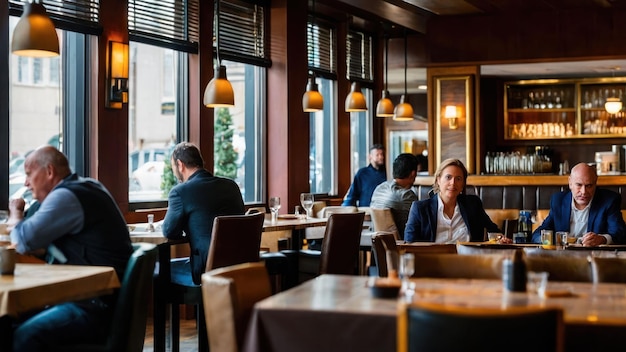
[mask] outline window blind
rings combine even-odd
[[[257,1],[233,0],[220,0],[220,6],[219,29],[219,53],[220,59],[227,59],[233,61],[242,62],[262,66],[269,66],[270,62],[266,53],[266,9],[264,3]]]
[[[372,82],[372,70],[371,66],[372,58],[372,37],[361,32],[353,31],[349,31],[346,39],[347,51],[347,76],[348,80],[356,80],[366,82]]]
[[[199,0],[128,0],[128,24],[130,40],[173,49],[180,51],[196,53],[198,49],[199,29],[199,21],[198,17],[199,7]]]
[[[329,23],[314,19],[311,15],[307,24],[307,43],[308,69],[321,76],[325,76],[332,79],[336,79],[336,30]]]
[[[48,14],[57,28],[82,33],[98,35],[103,31],[99,23],[99,0],[43,0],[42,2]],[[25,1],[17,0],[9,0],[9,14],[15,16],[21,16],[23,9],[23,5]]]

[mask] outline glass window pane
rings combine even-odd
[[[265,71],[263,67],[231,61],[223,60],[221,64],[227,67],[227,76],[233,87],[235,95],[235,106],[231,108],[215,108],[214,175],[233,179],[239,185],[245,202],[258,202],[262,200],[261,187],[264,173],[262,161],[262,148],[264,137],[262,125],[264,113],[264,101]]]
[[[174,50],[130,41],[129,92],[129,202],[165,200],[170,187],[162,186],[162,176],[169,163],[169,150],[177,141],[177,122],[181,117],[177,115],[177,93],[176,84],[182,84],[177,75],[178,60],[179,54]]]
[[[310,113],[310,153],[309,157],[310,161],[309,181],[310,185],[310,191],[313,193],[322,193],[335,194],[335,187],[336,133],[336,122],[333,111],[335,111],[334,90],[334,81],[318,77],[316,80],[318,84],[320,92],[324,98],[324,110],[313,113]]]
[[[11,54],[9,58],[10,85],[9,142],[9,173],[9,197],[25,197],[27,201],[31,199],[29,193],[24,185],[25,176],[23,168],[23,162],[26,155],[40,145],[51,144],[60,147],[61,134],[63,126],[62,119],[62,88],[58,77],[61,70],[60,64],[64,57],[63,45],[60,45],[61,50],[60,58],[38,58],[22,57]],[[18,17],[9,16],[9,38],[13,37],[13,31],[19,19]],[[57,30],[59,40],[63,41],[63,31]],[[51,67],[50,71],[44,67]]]
[[[351,112],[350,115],[351,142],[350,140],[351,160],[351,173],[352,177],[355,175],[359,168],[369,165],[368,155],[372,142],[372,126],[373,112],[376,108],[373,108],[372,89],[368,88],[362,88],[362,91],[365,97],[369,110],[362,112]]]

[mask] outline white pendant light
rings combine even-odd
[[[234,107],[234,91],[231,83],[228,81],[226,73],[226,67],[222,65],[219,55],[219,33],[220,23],[219,25],[220,15],[219,8],[220,0],[215,0],[215,29],[216,51],[216,65],[214,71],[214,77],[207,85],[205,90],[203,99],[204,105],[211,108],[222,107]]]
[[[53,23],[47,14],[45,7],[37,0],[35,2],[24,3],[23,13],[14,30],[11,46],[12,53],[19,56],[38,57],[49,57],[58,56],[60,52],[59,47],[59,40]]]
[[[388,86],[388,38],[389,37],[385,36],[385,60],[384,64],[385,66],[384,88],[382,92],[382,98],[377,102],[376,115],[378,117],[393,117],[394,113],[394,107],[393,103],[389,97]]]
[[[410,103],[408,103],[407,84],[407,38],[406,31],[405,29],[404,40],[404,59],[405,63],[404,68],[404,94],[401,96],[400,103],[395,107],[394,112],[393,119],[397,121],[410,121],[414,119],[414,112],[412,107]]]

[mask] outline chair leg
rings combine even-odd
[[[155,295],[153,302],[153,318],[154,352],[166,352],[166,312],[167,304],[165,304]]]
[[[171,303],[171,308],[170,331],[171,333],[171,347],[172,352],[180,352],[180,311],[179,304],[175,303]]]
[[[208,337],[204,312],[202,303],[197,305],[196,314],[197,329],[198,335],[197,333],[198,339],[198,352],[209,352]]]

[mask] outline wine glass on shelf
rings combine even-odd
[[[271,220],[272,222],[276,222],[278,218],[278,212],[281,207],[280,201],[280,197],[270,197],[268,202],[269,208],[271,212]]]
[[[314,199],[313,194],[311,193],[301,193],[300,198],[301,204],[304,209],[305,209],[306,213],[306,218],[310,220],[311,216],[310,213],[313,205]]]

